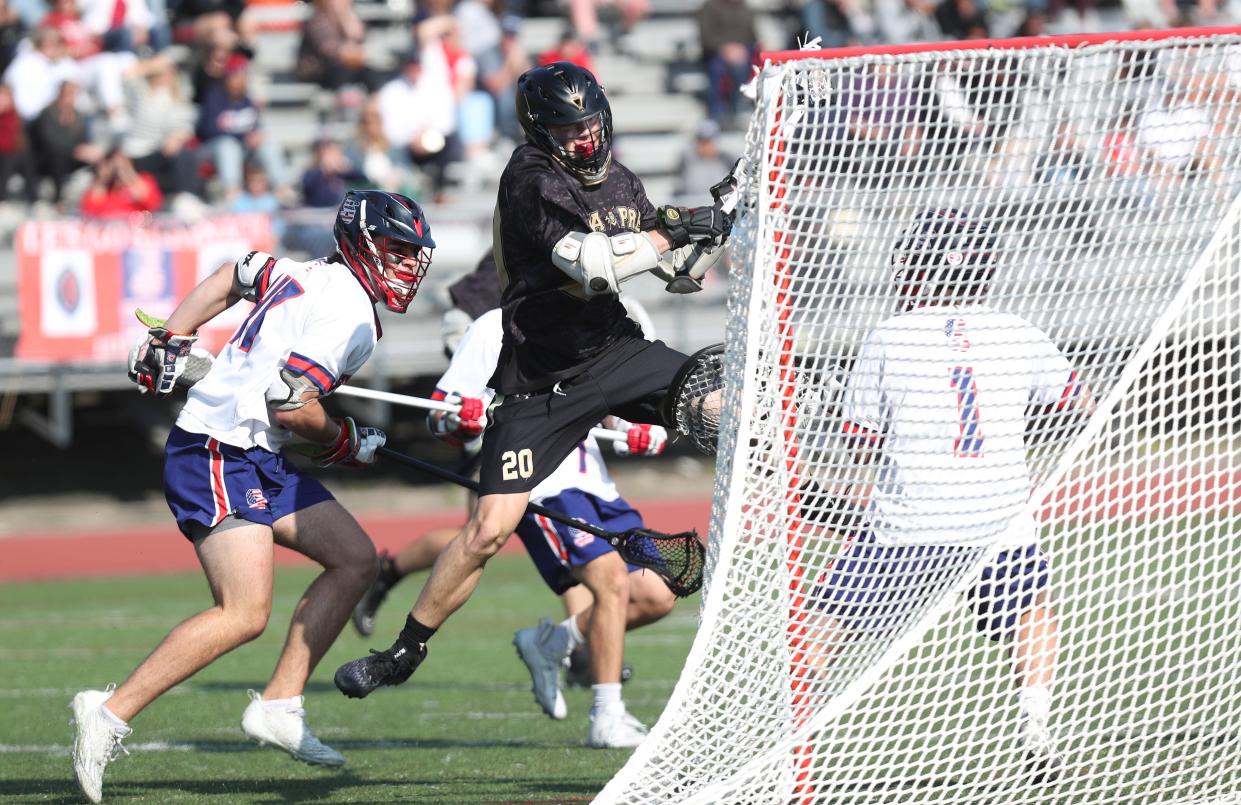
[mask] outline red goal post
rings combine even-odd
[[[1051,718],[1067,768],[1055,802],[1205,801],[1241,786],[1241,741],[1229,724],[1241,719],[1241,700],[1224,690],[1241,645],[1217,631],[1238,616],[1240,459],[1229,445],[1241,428],[1238,327],[1241,322],[1241,148],[1238,144],[1241,28],[1210,28],[766,53],[745,153],[748,172],[735,241],[726,362],[728,377],[710,545],[709,579],[700,628],[676,691],[651,735],[598,799],[602,802],[992,802],[1043,802],[1049,796],[1006,742],[1017,723],[1007,659],[978,638],[960,596],[999,549],[988,545],[910,607],[899,631],[857,635],[831,646],[807,636],[808,613],[842,547],[818,528],[842,501],[864,506],[869,481],[849,467],[836,393],[865,333],[892,313],[891,252],[902,232],[927,208],[964,208],[988,223],[1002,256],[992,291],[997,306],[1035,323],[1086,377],[1102,402],[1088,423],[1037,417],[1029,435],[1030,510],[1046,509],[1040,542],[1052,559],[1053,590],[1063,626]],[[1021,76],[1012,92],[988,90],[987,76]],[[990,112],[971,122],[959,107],[970,95]],[[878,124],[859,127],[843,113],[875,114]],[[1179,686],[1152,674],[1152,668],[1175,668]],[[1155,792],[1132,787],[1134,777],[1158,780]],[[888,91],[885,70],[912,83]],[[1133,53],[1151,60],[1131,71]],[[1134,694],[1158,689],[1158,702]]]

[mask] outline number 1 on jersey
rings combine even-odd
[[[950,372],[950,385],[956,391],[960,430],[954,444],[954,456],[959,457],[978,457],[982,456],[983,438],[978,407],[978,392],[972,367],[955,366]]]

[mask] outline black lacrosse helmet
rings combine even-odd
[[[928,209],[906,229],[892,254],[893,278],[900,290],[905,310],[932,303],[951,304],[977,300],[985,294],[995,272],[996,239],[984,223],[972,218],[960,209]]]
[[[553,157],[587,186],[598,184],[606,180],[611,163],[612,117],[610,105],[602,87],[590,71],[573,63],[561,61],[532,68],[519,77],[517,84],[516,109],[523,131],[531,144]],[[592,143],[585,152],[571,151],[551,133],[551,127],[569,125],[586,122],[592,130]]]
[[[333,231],[338,252],[343,262],[351,269],[374,302],[381,302],[394,312],[404,313],[412,301],[431,261],[431,252],[435,246],[427,220],[418,204],[406,196],[377,190],[362,190],[347,192],[338,211]]]

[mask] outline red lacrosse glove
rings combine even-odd
[[[376,451],[386,443],[386,434],[377,428],[357,426],[351,416],[336,420],[340,426],[340,432],[335,441],[321,452],[310,456],[320,467],[339,465],[352,468],[359,468],[373,464],[376,459]]]
[[[614,451],[620,455],[630,455],[653,456],[660,455],[667,445],[668,435],[666,428],[656,425],[629,423],[625,422],[619,429],[626,430],[627,440],[623,442],[614,442]],[[618,426],[624,421],[617,419]]]

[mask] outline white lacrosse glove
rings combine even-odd
[[[130,351],[128,361],[128,377],[139,386],[141,393],[152,392],[159,396],[167,395],[175,389],[177,378],[185,371],[193,344],[198,340],[195,334],[183,335],[175,334],[162,327],[152,327],[145,335],[140,337]]]
[[[386,443],[386,434],[378,428],[358,426],[351,416],[336,420],[340,426],[340,433],[334,442],[322,451],[311,456],[318,466],[325,467],[336,465],[352,468],[359,468],[373,464],[376,459],[376,451]]]
[[[614,416],[614,427],[627,434],[627,441],[613,441],[614,452],[620,455],[656,456],[662,454],[667,445],[668,433],[664,427],[656,425],[637,423],[632,423]]]
[[[444,401],[459,406],[458,411],[446,413],[443,417],[428,417],[428,425],[433,435],[440,440],[457,447],[463,447],[480,437],[488,424],[486,413],[486,403],[480,398],[461,397],[458,393],[452,393],[443,398]]]

